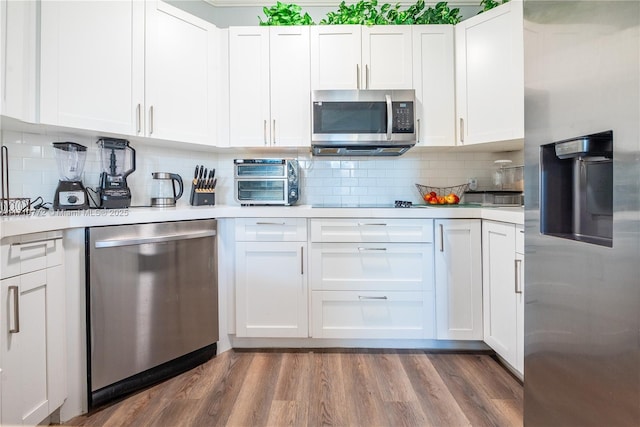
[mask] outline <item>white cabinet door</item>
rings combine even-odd
[[[413,30],[413,79],[416,96],[417,146],[456,146],[455,127],[454,51],[454,27],[450,25],[414,25]]]
[[[310,47],[311,55],[311,90],[356,89],[364,88],[361,78],[361,25],[317,25],[311,27]]]
[[[456,47],[456,102],[458,122],[458,143],[465,145],[506,140],[522,139],[524,135],[523,8],[522,0],[514,0],[481,14],[470,18],[456,25],[455,35]]]
[[[36,122],[36,85],[37,43],[36,39],[37,27],[37,3],[33,1],[4,1],[0,1],[0,113],[4,116],[12,117],[27,122]]]
[[[41,2],[41,94],[40,119],[42,123],[132,135],[140,128],[138,110],[144,107],[144,2],[133,1]]]
[[[2,325],[2,411],[2,425],[36,425],[49,415],[49,407],[47,381],[47,308],[46,269],[34,272],[1,281],[3,311],[6,310],[5,321]]]
[[[292,26],[290,27],[270,27],[269,45],[270,55],[270,91],[271,145],[283,147],[309,146],[311,134],[310,77],[309,26]]]
[[[146,76],[145,80],[146,120],[146,134],[151,137],[177,141],[213,145],[215,141],[216,110],[215,105],[215,84],[217,76],[212,72],[216,58],[216,41],[217,31],[214,25],[159,0],[146,1]]]
[[[516,308],[515,245],[515,225],[511,224],[489,221],[483,221],[482,228],[483,278],[484,341],[511,365],[515,367],[516,363],[517,346],[516,337],[517,333]]]
[[[308,337],[308,299],[306,267],[306,242],[236,242],[236,332],[238,337]]]
[[[269,27],[230,27],[229,32],[229,73],[230,113],[230,145],[234,147],[257,147],[268,146],[271,138],[269,122],[270,118],[269,67]]]
[[[524,299],[525,288],[524,275],[525,262],[524,243],[524,230],[523,226],[516,226],[516,256],[515,260],[517,285],[516,286],[516,360],[515,369],[524,377],[524,312],[525,308]]]
[[[412,38],[412,26],[404,25],[379,25],[375,26],[362,26],[362,80],[361,89],[413,89],[413,61]]]
[[[229,33],[230,125],[230,145],[235,147],[294,146],[308,146],[310,142],[310,85],[309,28],[305,25],[291,27],[230,27]]]
[[[481,246],[481,220],[453,219],[451,220],[435,220],[435,268],[436,310],[437,339],[482,340],[483,336],[482,317],[482,277]]]

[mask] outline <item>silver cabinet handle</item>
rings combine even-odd
[[[420,119],[417,119],[416,122],[417,123],[416,142],[418,143],[422,142],[420,140]]]
[[[19,311],[19,291],[18,286],[9,286],[8,289],[9,293],[13,292],[13,296],[14,318],[14,327],[9,329],[9,333],[19,333],[20,329],[19,318],[20,320]]]
[[[140,134],[141,128],[141,105],[142,104],[138,103],[136,109],[136,134]]]
[[[463,143],[464,143],[464,119],[462,118],[460,118],[460,142]]]
[[[268,145],[267,136],[267,121],[265,118],[263,125],[263,135],[264,145],[266,146]]]
[[[154,130],[154,107],[152,106],[150,106],[149,111],[149,116],[150,114],[149,121],[150,126],[149,131],[149,135],[153,134]]]
[[[361,300],[386,300],[389,298],[386,296],[360,296],[359,294],[358,299]]]
[[[53,238],[47,238],[35,240],[27,242],[19,242],[11,243],[10,246],[12,247],[29,248],[35,246],[45,245],[49,242],[52,242],[56,240],[60,240],[63,238],[61,237],[55,237]]]
[[[360,89],[361,84],[360,83],[361,78],[360,77],[360,65],[358,64],[356,64],[357,83],[357,89]]]
[[[256,222],[256,225],[285,225],[285,222]]]
[[[95,249],[127,246],[132,246],[145,244],[162,243],[179,240],[184,240],[216,236],[216,230],[208,230],[199,232],[180,234],[162,236],[158,236],[147,238],[120,239],[97,241],[95,243]]]
[[[365,66],[365,81],[366,85],[365,88],[368,89],[369,89],[369,66],[367,63]]]
[[[443,224],[439,224],[440,234],[440,252],[444,252],[444,235]]]
[[[386,248],[374,248],[358,247],[358,251],[385,251],[388,249]]]
[[[301,275],[304,275],[304,246],[301,246]]]
[[[387,226],[387,224],[385,223],[358,223],[358,226]]]
[[[388,141],[390,141],[392,137],[393,114],[393,110],[391,96],[388,94],[385,95],[386,100],[387,110],[387,132],[386,137]]]
[[[520,273],[521,267],[521,260],[517,259],[515,261],[515,293],[518,294],[522,294],[522,289],[520,277],[521,277]]]
[[[273,126],[272,137],[272,141],[275,146],[276,143],[276,121],[277,120],[273,119]]]

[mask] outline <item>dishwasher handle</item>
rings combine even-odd
[[[170,241],[184,240],[217,236],[215,230],[207,230],[198,232],[190,233],[167,235],[151,237],[133,238],[119,239],[96,241],[95,246],[96,249],[140,245],[144,244],[163,243]]]

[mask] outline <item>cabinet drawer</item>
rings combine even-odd
[[[367,219],[311,219],[311,242],[433,242],[433,220],[395,219],[382,219],[371,218]]]
[[[404,291],[433,290],[433,245],[429,243],[311,243],[311,249],[310,274],[311,288],[315,290],[355,290]]]
[[[307,226],[305,218],[240,218],[235,220],[235,237],[237,241],[307,241]]]
[[[62,264],[63,258],[62,231],[55,231],[53,232],[35,233],[26,235],[10,237],[3,240],[0,250],[0,278],[6,278]]]
[[[379,338],[422,339],[435,337],[434,327],[435,321],[433,292],[393,292],[313,291],[312,296],[312,338]]]
[[[515,249],[517,253],[524,254],[524,228],[521,224],[516,227],[515,245]]]

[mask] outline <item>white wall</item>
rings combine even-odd
[[[390,158],[370,157],[312,157],[308,149],[281,151],[218,150],[196,151],[184,147],[178,148],[157,147],[150,144],[132,143],[137,153],[137,170],[127,179],[132,192],[132,206],[149,205],[152,187],[151,173],[157,171],[179,173],[185,182],[185,195],[177,204],[187,205],[195,164],[203,164],[208,168],[215,167],[218,180],[216,200],[218,204],[235,204],[233,197],[233,159],[252,157],[291,157],[299,159],[301,168],[301,204],[347,204],[360,203],[369,204],[392,203],[396,200],[419,202],[420,197],[414,183],[433,186],[449,186],[463,184],[471,177],[478,178],[479,188],[491,188],[495,159],[512,159],[514,164],[522,164],[522,151],[502,153],[463,152],[458,150],[436,151],[414,148],[402,156]],[[2,131],[2,142],[9,149],[10,194],[14,197],[43,197],[45,201],[52,202],[59,177],[52,142],[61,141],[77,142],[88,147],[83,183],[89,187],[97,187],[101,170],[96,139],[69,134],[44,135],[24,132]]]

